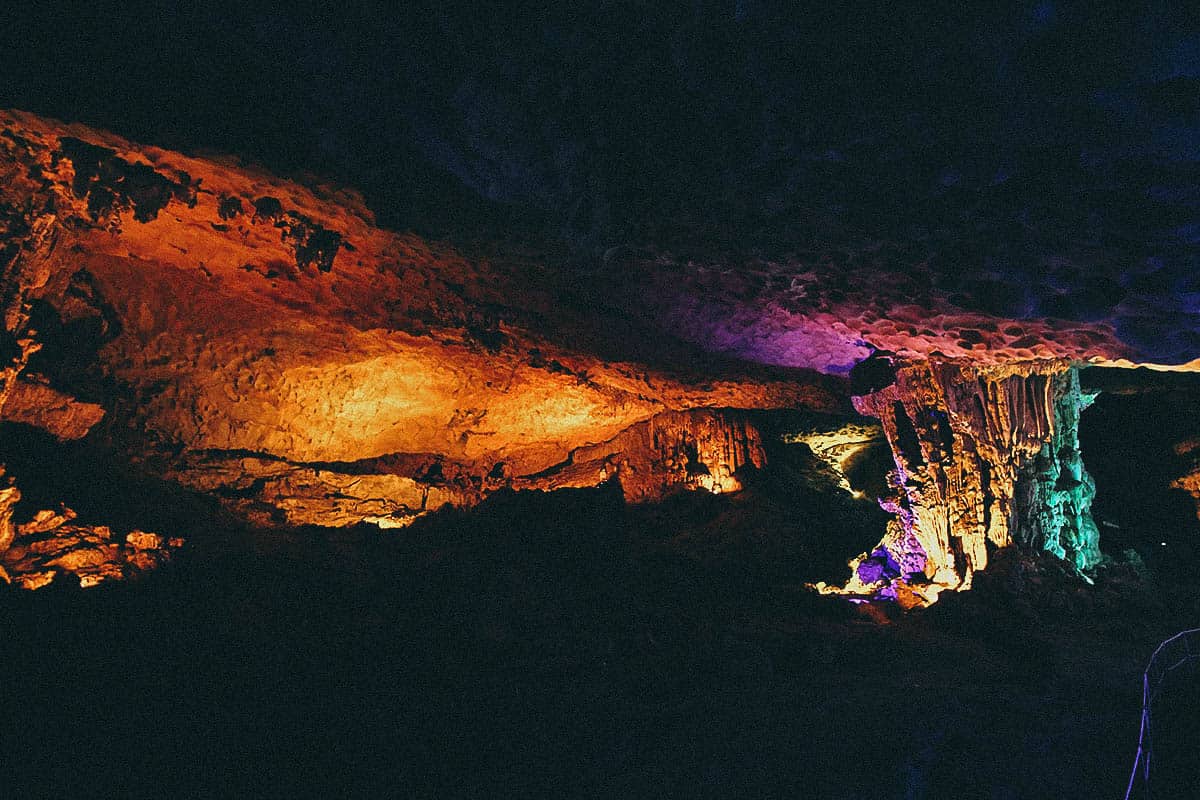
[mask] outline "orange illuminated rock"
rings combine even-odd
[[[64,507],[58,511],[40,510],[30,521],[17,527],[18,533],[12,545],[0,555],[6,581],[25,589],[38,589],[50,584],[62,575],[69,575],[85,589],[108,581],[123,580],[157,568],[166,563],[183,544],[181,539],[166,540],[155,534],[136,531],[121,536],[107,526],[75,524],[76,513]]]
[[[1193,499],[1196,505],[1198,519],[1200,516],[1200,464],[1197,464],[1189,471],[1172,482],[1169,487],[1187,492]],[[1190,456],[1194,459],[1200,452],[1200,439],[1193,438],[1176,445],[1175,450],[1177,454]]]
[[[148,469],[192,487],[225,495],[232,506],[259,522],[338,525],[367,521],[391,528],[446,503],[471,504],[498,486],[534,481],[584,447],[606,446],[625,431],[660,415],[699,407],[845,409],[843,382],[806,371],[746,367],[713,362],[693,347],[660,341],[622,317],[566,297],[554,268],[524,255],[468,258],[451,247],[379,228],[359,198],[346,191],[287,182],[250,168],[138,146],[108,134],[14,112],[0,112],[0,204],[9,211],[2,233],[17,249],[4,274],[11,303],[7,329],[31,342],[25,381],[3,399],[5,418],[43,427],[61,438],[78,438],[107,413],[106,435]],[[736,465],[717,458],[708,477],[689,475],[686,482],[717,490],[735,484]],[[416,470],[422,463],[456,475],[456,482]]]
[[[0,490],[0,556],[4,553],[11,545],[18,531],[12,521],[13,510],[21,496],[19,491],[4,474],[4,468],[0,464],[0,481],[6,481],[8,485],[4,485]]]
[[[164,538],[156,534],[135,530],[126,535],[125,540],[126,544],[136,550],[143,551],[161,549],[165,543]]]
[[[722,410],[697,410],[663,414],[632,427],[608,442],[576,449],[566,461],[541,475],[512,482],[515,488],[590,487],[613,478],[618,480],[627,501],[636,502],[661,499],[670,492],[681,489],[701,489],[714,493],[735,492],[742,488],[740,477],[744,470],[762,468],[767,462],[760,434],[741,412]]]
[[[26,537],[32,536],[56,529],[75,519],[77,515],[73,510],[63,507],[57,512],[47,509],[39,510],[28,523],[21,524],[18,528],[19,536]]]
[[[30,425],[45,430],[61,440],[71,440],[83,438],[91,428],[103,418],[104,412],[99,404],[82,402],[43,383],[24,380],[16,380],[0,411],[0,419]]]

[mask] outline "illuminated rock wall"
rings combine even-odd
[[[1099,533],[1091,514],[1092,501],[1095,495],[1095,483],[1084,467],[1079,448],[1078,428],[1080,412],[1091,404],[1097,395],[1081,392],[1077,368],[1053,376],[1051,390],[1054,401],[1053,436],[1042,447],[1035,458],[1026,462],[1018,476],[1016,509],[1018,516],[1014,530],[1015,543],[1028,548],[1041,548],[1072,563],[1080,570],[1087,570],[1100,562]]]
[[[879,418],[894,456],[895,468],[888,478],[893,493],[880,499],[881,506],[895,515],[879,548],[852,561],[854,572],[847,591],[871,594],[917,593],[914,602],[930,602],[942,588],[969,589],[973,573],[986,567],[989,550],[1014,544],[1043,548],[1068,559],[1084,570],[1099,561],[1096,527],[1089,514],[1095,487],[1080,460],[1077,433],[1079,413],[1093,399],[1080,391],[1077,373],[1067,362],[1047,360],[999,366],[972,366],[955,363],[924,362],[898,367],[890,384],[854,400],[858,412]]]
[[[736,411],[704,409],[685,412],[669,412],[632,427],[608,442],[578,449],[561,465],[538,476],[514,481],[515,488],[548,488],[593,486],[611,478],[618,479],[627,502],[658,500],[674,491],[685,489],[722,493],[740,491],[744,469],[761,469],[767,462],[760,433],[744,414]]]
[[[103,421],[94,437],[149,473],[215,495],[254,523],[343,526],[366,522],[393,528],[447,504],[470,506],[497,489],[590,485],[618,473],[630,499],[648,498],[677,485],[727,492],[739,486],[734,473],[762,452],[747,437],[694,410],[720,408],[846,410],[845,381],[814,373],[713,361],[701,352],[578,294],[578,286],[525,249],[468,256],[443,243],[380,228],[359,197],[335,187],[287,182],[254,169],[157,150],[85,128],[0,110],[0,287],[15,366],[1,374],[0,417],[46,430],[61,439],[80,438]]]

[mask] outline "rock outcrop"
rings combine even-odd
[[[183,540],[135,530],[120,535],[107,526],[75,524],[76,513],[64,507],[57,512],[46,510],[40,511],[28,522],[17,527],[15,540],[0,556],[0,578],[24,589],[40,589],[68,576],[82,588],[89,588],[110,581],[126,580],[158,568],[170,560],[174,552],[184,545]]]
[[[1194,437],[1175,444],[1174,450],[1176,455],[1185,458],[1190,458],[1192,462],[1191,468],[1172,482],[1169,487],[1187,492],[1192,497],[1196,504],[1197,516],[1200,520],[1200,437]]]
[[[289,183],[249,168],[137,146],[109,134],[0,111],[0,207],[4,216],[6,327],[19,357],[6,375],[0,411],[8,421],[36,425],[63,439],[95,434],[147,472],[214,495],[256,523],[342,526],[365,522],[393,528],[448,503],[467,506],[502,486],[548,488],[589,482],[567,466],[594,461],[620,473],[630,497],[648,497],[676,484],[728,491],[740,466],[762,462],[751,436],[686,412],[707,408],[845,408],[844,381],[805,371],[715,361],[693,346],[671,341],[562,287],[550,266],[522,253],[467,256],[448,246],[380,229],[359,198],[346,191]]]
[[[1027,549],[1040,549],[1051,553],[1082,571],[1095,567],[1100,561],[1099,532],[1090,511],[1096,491],[1095,483],[1083,464],[1079,443],[1080,413],[1094,401],[1097,395],[1082,391],[1077,368],[1053,376],[1051,387],[1053,402],[1053,433],[1032,461],[1027,461],[1018,475],[1016,507],[1017,516],[1013,532],[1015,543]]]
[[[534,474],[513,476],[504,462],[497,462],[487,474],[480,475],[473,465],[434,454],[386,457],[350,464],[299,464],[250,456],[236,457],[220,454],[184,454],[162,473],[182,485],[217,496],[246,519],[262,526],[311,524],[334,527],[366,522],[385,528],[404,527],[422,515],[447,505],[472,506],[497,489],[538,490],[594,487],[616,478],[628,502],[655,501],[676,490],[689,489],[720,493],[740,490],[743,469],[764,467],[766,460],[760,433],[742,411],[699,409],[681,412],[667,412],[634,425],[605,442],[576,448],[560,463]]]
[[[15,507],[21,497],[19,489],[15,486],[11,478],[4,475],[4,467],[0,464],[0,508],[0,555],[4,554],[10,547],[17,533],[15,525],[12,518]]]
[[[724,409],[666,413],[634,426],[605,443],[584,447],[572,452],[568,460],[541,475],[514,481],[514,488],[589,487],[616,478],[628,503],[657,500],[680,489],[699,489],[717,493],[740,491],[746,469],[761,469],[766,463],[761,434],[743,413]]]
[[[184,543],[181,538],[168,538],[136,529],[120,535],[108,526],[76,523],[77,515],[73,510],[62,506],[58,511],[40,510],[24,523],[15,523],[14,514],[22,494],[10,480],[0,492],[0,582],[26,589],[39,589],[68,574],[80,587],[87,588],[107,581],[128,579],[157,568],[166,563]],[[0,480],[4,480],[4,469],[0,466]]]
[[[895,515],[880,546],[852,561],[853,575],[845,590],[854,594],[896,596],[916,602],[931,602],[940,590],[970,588],[973,574],[986,566],[990,550],[1014,545],[1049,551],[1084,570],[1099,562],[1098,532],[1089,512],[1095,487],[1081,462],[1077,436],[1079,413],[1095,397],[1081,392],[1076,369],[1062,361],[1039,361],[996,367],[930,362],[900,366],[889,384],[854,400],[859,412],[879,419],[894,455],[895,468],[888,477],[893,494],[880,500],[881,507]]]
[[[47,431],[61,441],[77,440],[83,438],[104,416],[104,410],[99,404],[81,401],[42,382],[22,378],[14,382],[0,411],[0,420],[28,425]]]

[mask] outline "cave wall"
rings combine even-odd
[[[1013,544],[1055,552],[1085,570],[1099,559],[1089,508],[1095,489],[1078,456],[1077,417],[1088,401],[1068,359],[1129,357],[1098,320],[997,319],[1015,309],[973,308],[970,316],[945,314],[945,289],[916,270],[899,278],[871,260],[806,267],[788,258],[728,266],[653,254],[607,259],[608,276],[581,292],[567,286],[573,277],[529,254],[466,255],[447,244],[381,228],[359,195],[334,187],[285,181],[252,168],[143,147],[102,132],[8,111],[0,112],[0,263],[4,324],[0,419],[34,425],[67,440],[91,435],[148,472],[220,498],[253,523],[399,526],[446,505],[468,506],[501,489],[553,489],[618,479],[628,501],[651,500],[682,488],[735,492],[745,468],[765,465],[761,436],[739,409],[846,410],[847,381],[806,368],[839,373],[880,342],[905,348],[893,379],[856,397],[858,412],[878,418],[896,463],[882,505],[896,515],[879,549],[858,559],[854,578],[864,585],[909,578],[932,587],[967,587],[992,549]],[[630,301],[631,296],[662,300],[674,311]]]
[[[549,265],[524,250],[467,255],[444,243],[383,229],[355,193],[326,185],[285,181],[253,168],[139,146],[106,133],[0,110],[0,250],[7,352],[0,416],[71,439],[89,436],[147,473],[217,497],[253,523],[342,526],[366,522],[393,528],[445,505],[470,506],[497,489],[591,485],[618,474],[630,500],[650,498],[680,486],[730,492],[742,465],[763,463],[757,432],[715,409],[846,408],[845,382],[830,376],[720,361],[557,285]]]
[[[611,478],[618,479],[627,502],[654,501],[678,490],[703,490],[717,494],[742,490],[745,469],[762,469],[767,462],[761,433],[745,412],[725,409],[703,409],[684,412],[668,412],[632,427],[605,443],[584,447],[572,452],[567,462],[539,476],[515,481],[515,488],[546,488],[594,486]]]

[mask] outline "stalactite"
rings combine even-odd
[[[858,412],[879,418],[894,456],[895,468],[889,476],[890,496],[879,499],[882,507],[895,515],[879,547],[851,562],[853,573],[847,586],[833,591],[895,598],[915,604],[932,602],[943,589],[969,589],[974,573],[987,567],[989,550],[1014,545],[1047,550],[1084,570],[1099,562],[1098,533],[1090,513],[1095,486],[1082,464],[1078,443],[1079,414],[1095,397],[1081,392],[1076,368],[1063,361],[1040,361],[999,366],[968,366],[957,363],[925,362],[898,367],[893,383],[854,400]]]
[[[1079,414],[1093,402],[1096,395],[1082,393],[1076,369],[1053,376],[1054,416],[1054,431],[1036,457],[1022,468],[1018,477],[1018,496],[1022,498],[1017,507],[1023,513],[1017,527],[1020,537],[1019,544],[1032,548],[1041,548],[1069,561],[1082,570],[1096,565],[1100,559],[1098,530],[1090,512],[1095,492],[1094,481],[1084,467],[1079,448],[1078,434]]]

